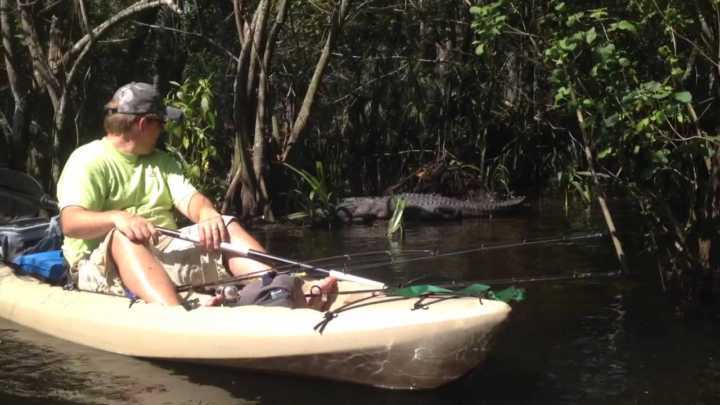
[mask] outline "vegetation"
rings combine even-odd
[[[226,187],[226,183],[216,176],[206,176],[219,161],[218,147],[222,147],[221,139],[218,139],[216,128],[216,110],[210,79],[201,79],[196,82],[187,80],[182,84],[171,82],[175,87],[165,102],[183,111],[183,119],[179,123],[167,122],[167,129],[168,138],[164,148],[172,153],[184,164],[185,174],[200,191],[207,195],[218,199]]]
[[[302,211],[296,212],[288,215],[289,220],[312,224],[328,224],[334,221],[336,205],[336,196],[329,184],[322,162],[318,161],[315,168],[318,176],[313,175],[304,169],[298,169],[287,163],[284,165],[289,169],[298,175],[302,182],[297,188],[293,188],[291,192],[295,197],[295,201],[302,207]]]
[[[404,237],[404,219],[403,221],[405,206],[406,208],[406,201],[403,197],[399,197],[393,201],[394,205],[393,214],[388,223],[387,228],[386,235],[388,239],[392,239],[394,234],[398,234],[401,241]]]
[[[649,250],[656,255],[669,284],[684,293],[689,302],[712,294],[718,279],[718,200],[717,117],[710,112],[716,107],[717,83],[718,1],[673,2],[652,0],[577,2],[548,1],[538,7],[528,8],[525,2],[502,0],[473,8],[474,24],[478,32],[476,52],[482,57],[491,52],[507,52],[503,38],[510,34],[527,38],[529,67],[546,72],[547,80],[532,84],[550,101],[537,117],[549,127],[543,131],[554,136],[553,153],[565,153],[560,165],[553,165],[565,186],[574,188],[589,202],[592,188],[602,196],[604,178],[636,199],[645,219]]]
[[[229,212],[245,217],[273,217],[300,210],[310,219],[331,211],[335,199],[344,195],[374,195],[401,191],[440,192],[455,196],[490,190],[559,188],[568,195],[568,202],[599,203],[610,220],[604,194],[610,189],[632,196],[644,216],[649,250],[657,255],[667,282],[691,302],[714,293],[720,279],[718,221],[720,217],[717,98],[719,92],[720,7],[717,0],[636,0],[427,2],[326,0],[310,2],[263,0],[225,2],[156,0],[105,2],[86,0],[68,2],[0,0],[0,26],[3,39],[6,84],[0,108],[0,164],[33,173],[53,186],[65,157],[73,148],[100,134],[102,106],[116,88],[132,80],[152,81],[186,112],[187,122],[170,130],[167,147],[184,160],[189,174]]]

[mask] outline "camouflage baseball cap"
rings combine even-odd
[[[111,101],[106,104],[105,109],[110,113],[120,113],[137,115],[154,114],[166,120],[179,121],[182,116],[182,111],[176,108],[164,106],[162,98],[155,88],[151,84],[140,82],[132,82],[119,88],[115,93]]]

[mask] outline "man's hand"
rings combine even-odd
[[[114,212],[113,218],[113,222],[116,228],[132,241],[138,243],[144,243],[151,241],[156,244],[158,240],[158,233],[153,224],[143,217],[123,211]]]
[[[229,241],[229,234],[221,215],[217,213],[205,219],[201,219],[197,224],[200,242],[203,247],[208,250],[214,250],[216,251],[220,249],[220,243]]]

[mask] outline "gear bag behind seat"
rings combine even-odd
[[[13,261],[17,256],[54,250],[59,250],[62,245],[62,234],[57,216],[50,218],[46,218],[36,217],[15,219],[5,224],[0,225],[0,260],[7,262]]]

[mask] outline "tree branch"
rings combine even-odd
[[[324,46],[322,50],[312,78],[305,95],[301,108],[295,121],[287,143],[282,155],[282,161],[286,161],[292,148],[307,124],[312,107],[321,79],[328,64],[332,46],[348,13],[350,0],[341,0],[340,4],[334,13],[330,30]]]
[[[121,11],[114,16],[103,22],[75,43],[66,53],[63,57],[63,65],[68,64],[71,58],[81,53],[86,46],[95,38],[101,37],[105,32],[117,24],[127,19],[133,15],[146,10],[162,6],[166,6],[177,13],[181,13],[180,7],[176,4],[174,0],[154,0],[150,1],[142,0]]]

